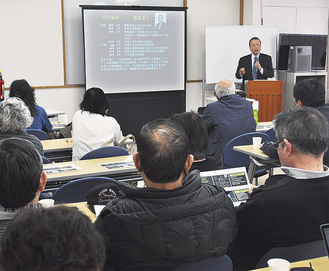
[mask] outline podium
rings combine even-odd
[[[263,122],[272,121],[277,113],[282,112],[284,82],[282,81],[254,80],[256,81],[245,81],[245,90],[247,94],[247,98],[255,99],[255,100],[259,101],[258,121]]]

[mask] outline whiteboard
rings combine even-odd
[[[239,59],[243,56],[251,53],[249,49],[249,39],[256,36],[261,39],[262,47],[261,52],[270,55],[272,58],[274,70],[276,67],[276,60],[278,32],[278,26],[205,26],[205,80],[206,84],[212,84],[224,79],[228,79],[234,82],[239,81],[239,80],[235,78],[235,74]]]
[[[60,1],[48,0],[36,0],[32,1],[14,0],[6,1],[2,0],[0,5],[1,9],[0,23],[1,27],[0,62],[0,67],[5,83],[7,89],[13,80],[25,78],[32,86],[58,86],[64,84],[64,74],[62,36],[61,9],[61,5]]]
[[[183,6],[183,0],[159,0],[155,2],[154,0],[63,0],[64,16],[65,49],[66,73],[66,84],[85,84],[84,71],[84,60],[83,41],[82,18],[82,13],[79,5],[115,5],[128,6],[132,5],[149,6]]]

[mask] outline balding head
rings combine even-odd
[[[224,96],[235,94],[236,90],[235,89],[235,84],[229,80],[226,79],[219,82],[215,85],[215,94],[216,94],[218,99],[219,99]]]
[[[137,140],[137,149],[140,161],[141,170],[149,180],[155,183],[165,183],[176,182],[180,177],[184,169],[185,164],[189,154],[189,142],[186,134],[183,128],[179,124],[172,120],[164,119],[159,119],[150,122],[143,126]]]

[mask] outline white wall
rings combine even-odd
[[[239,18],[240,0],[188,0],[187,23],[187,80],[202,80],[202,54],[204,50],[204,27],[210,25],[239,25]],[[202,106],[202,83],[187,83],[186,108],[187,111],[192,110],[197,110],[198,107]],[[229,53],[230,46],[229,43],[230,41],[223,37],[222,47],[224,45]],[[218,74],[218,80],[224,79]]]
[[[52,73],[48,74],[45,70],[53,68],[54,62],[49,62],[47,58],[38,57],[40,48],[47,47],[50,39],[52,40],[50,58],[56,60],[56,68],[63,60],[63,45],[62,38],[57,34],[62,32],[61,15],[61,0],[0,0],[1,14],[7,14],[5,21],[0,15],[0,24],[3,28],[1,39],[8,45],[5,50],[1,45],[0,56],[0,66],[5,82],[6,89],[14,78],[24,78],[20,75],[27,71],[32,74],[34,78],[39,78],[42,84],[31,82],[33,86],[42,87],[35,90],[38,103],[45,108],[64,110],[72,120],[73,115],[82,99],[84,87],[64,87],[64,77],[62,64],[59,65],[61,78],[57,78],[57,74],[54,82]],[[187,0],[188,9],[187,14],[187,79],[198,81],[187,83],[187,93],[186,106],[187,110],[195,110],[202,105],[202,86],[201,82],[202,76],[202,54],[204,50],[204,25],[239,25],[240,0]],[[261,0],[245,0],[245,23],[259,25],[261,10]],[[28,66],[19,74],[14,76],[6,74],[6,66],[13,64],[4,65],[4,58],[11,60],[15,63],[18,72],[23,64]],[[296,1],[291,2],[312,5],[316,2],[325,3],[328,8],[328,0],[308,1]],[[29,47],[28,55],[20,55],[21,52],[17,48],[16,44],[22,44],[23,48]],[[221,46],[225,45],[225,50],[230,51],[230,41],[224,37]],[[39,36],[27,34],[37,25]],[[288,1],[267,1],[284,3]],[[30,18],[33,16],[41,19],[37,20]],[[50,78],[47,82],[43,82],[45,78]],[[218,80],[222,79],[219,73]],[[49,12],[49,16],[43,15]],[[28,18],[23,14],[29,14]],[[8,96],[8,90],[4,93]]]
[[[10,75],[6,71],[6,66],[3,61],[0,61],[0,69],[2,71],[5,82],[5,87],[8,88],[13,79],[24,78],[28,80],[33,86],[37,86],[36,91],[36,96],[38,104],[46,108],[62,110],[66,112],[71,120],[73,115],[82,99],[84,91],[83,87],[64,87],[63,60],[63,46],[62,37],[57,34],[62,32],[61,15],[61,0],[0,0],[1,14],[7,14],[7,22],[0,18],[0,25],[3,25],[6,31],[2,37],[9,42],[5,50],[0,50],[0,60],[5,58],[9,60],[13,59],[17,68],[23,64],[27,65],[19,75],[14,71],[10,71]],[[204,48],[204,25],[230,25],[239,24],[239,0],[188,0],[187,47],[187,80],[202,80],[202,55]],[[52,41],[52,46],[57,46],[50,51],[51,58],[60,61],[61,65],[55,64],[60,70],[61,77],[55,81],[44,82],[44,78],[53,78],[53,73],[46,73],[47,68],[54,68],[53,61],[47,62],[47,58],[43,57],[39,58],[39,51],[34,51],[30,44],[37,42],[38,46],[35,50],[44,46],[48,48],[49,39]],[[200,82],[187,84],[187,95],[186,104],[187,110],[195,110],[202,105],[202,86]],[[28,57],[32,56],[32,59],[27,58],[27,52],[22,56],[16,57],[21,50],[11,44],[22,44],[22,49],[29,45]],[[34,80],[29,80],[31,76],[23,76],[26,71],[33,73],[33,78],[38,78],[41,84]],[[22,35],[31,31],[31,29],[41,34],[37,37],[34,35]],[[6,98],[9,92],[5,91]],[[41,20],[35,20],[40,16]],[[56,40],[53,33],[56,33]],[[155,6],[158,1],[154,1]],[[7,24],[9,19],[11,24]],[[33,20],[29,19],[32,15]]]

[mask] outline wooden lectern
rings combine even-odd
[[[247,97],[259,101],[259,105],[258,120],[260,122],[272,121],[277,113],[282,112],[283,94],[284,81],[259,80],[254,81],[245,81],[245,90],[247,93]]]

